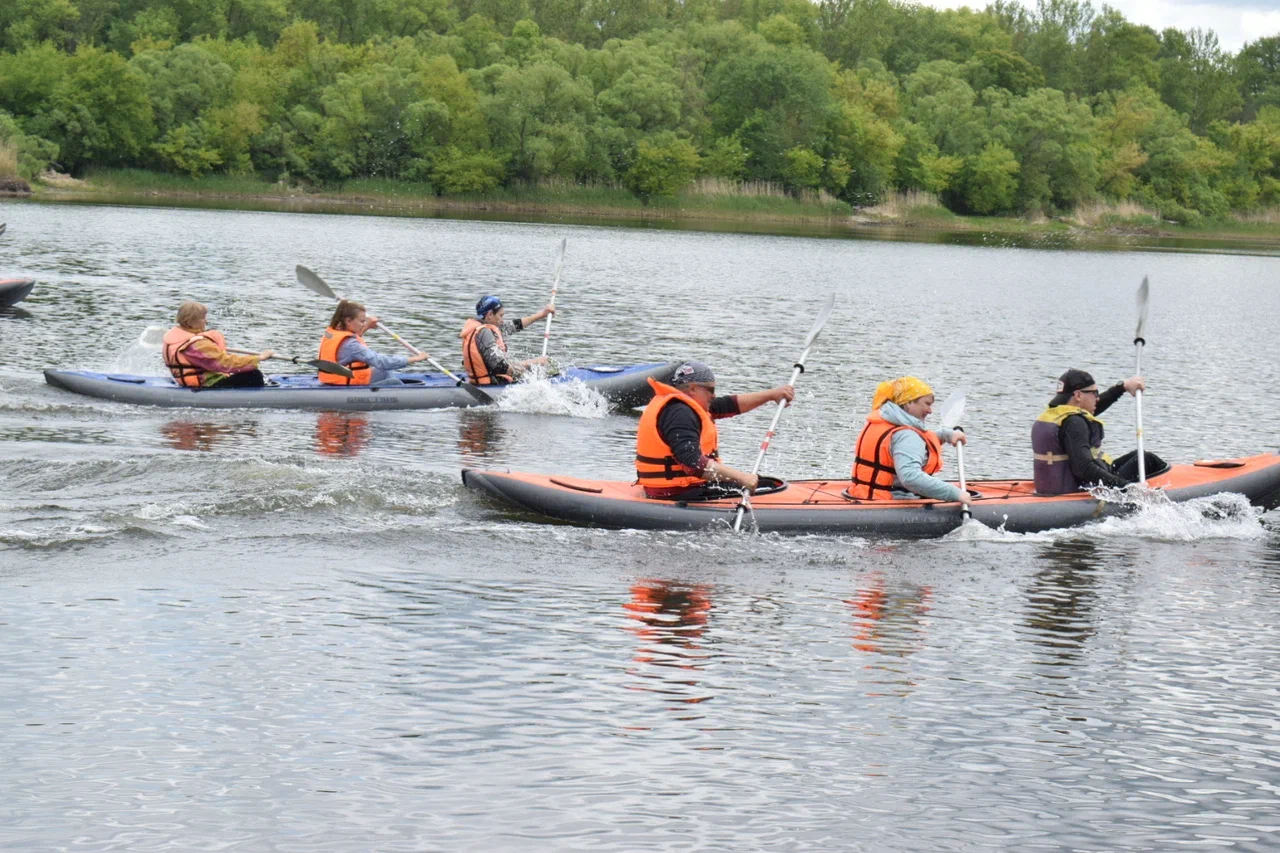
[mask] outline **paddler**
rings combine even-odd
[[[427,359],[428,353],[417,353],[407,356],[389,356],[374,351],[365,344],[363,334],[377,326],[378,318],[368,314],[362,304],[346,299],[339,301],[332,318],[322,337],[319,350],[319,359],[336,362],[351,369],[353,377],[349,379],[340,375],[320,372],[318,378],[323,384],[393,386],[405,384],[390,372]]]
[[[1138,481],[1137,451],[1133,451],[1113,461],[1101,451],[1105,425],[1097,418],[1127,392],[1132,395],[1146,387],[1142,376],[1133,376],[1101,392],[1090,373],[1070,368],[1059,379],[1056,394],[1033,425],[1031,435],[1034,458],[1033,467],[1036,493],[1043,495],[1064,494],[1099,485],[1121,488]],[[1153,476],[1167,470],[1169,465],[1153,453],[1145,453],[1146,474]]]
[[[942,469],[941,449],[943,442],[955,445],[968,442],[964,432],[958,429],[929,430],[923,422],[932,411],[935,395],[929,385],[912,375],[879,384],[874,394],[870,413],[856,443],[850,496],[858,500],[882,500],[928,498],[943,501],[959,501],[966,498],[959,488],[935,476]]]
[[[266,380],[259,368],[259,362],[274,355],[274,350],[267,349],[256,355],[239,355],[226,352],[226,339],[220,331],[207,329],[207,306],[191,300],[182,303],[177,313],[176,326],[164,334],[162,351],[164,360],[178,385],[185,387],[213,389],[262,387]]]
[[[499,297],[487,294],[477,302],[474,317],[467,320],[459,335],[462,341],[463,364],[471,383],[477,385],[506,384],[512,382],[531,366],[547,364],[548,358],[540,357],[514,363],[507,355],[506,338],[555,313],[555,309],[550,305],[527,317],[504,321],[505,309]]]
[[[787,385],[751,393],[716,397],[716,375],[703,362],[691,361],[681,364],[675,371],[671,386],[649,379],[656,394],[643,412],[638,426],[636,456],[637,478],[650,498],[685,499],[698,496],[708,484],[721,483],[754,490],[758,484],[758,476],[729,467],[718,459],[718,435],[715,420],[745,413],[769,402],[794,401],[794,387]]]

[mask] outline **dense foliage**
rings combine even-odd
[[[982,11],[943,11],[893,0],[351,0],[11,0],[0,6],[0,143],[16,148],[27,176],[52,162],[74,173],[94,165],[136,166],[197,176],[215,171],[325,186],[367,176],[427,182],[442,193],[475,193],[546,179],[624,186],[644,198],[673,194],[698,176],[767,181],[865,203],[895,189],[927,189],[956,211],[987,213],[1064,210],[1092,198],[1138,201],[1179,222],[1280,203],[1280,37],[1261,38],[1230,56],[1210,31],[1152,30],[1079,0],[1039,0],[1034,9],[999,0]]]

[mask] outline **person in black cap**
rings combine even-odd
[[[482,385],[510,383],[530,367],[548,363],[546,356],[513,363],[508,357],[505,338],[554,313],[555,309],[549,305],[532,315],[509,322],[504,320],[505,309],[499,297],[487,294],[477,302],[474,317],[467,320],[459,336],[462,340],[463,364],[472,384]]]
[[[1090,373],[1071,368],[1060,377],[1056,394],[1049,402],[1048,407],[1037,419],[1032,428],[1033,464],[1036,493],[1043,495],[1065,494],[1098,485],[1122,488],[1139,480],[1136,450],[1113,461],[1100,450],[1104,435],[1103,422],[1097,418],[1126,392],[1133,394],[1146,388],[1143,378],[1136,375],[1101,392]],[[1145,453],[1147,476],[1162,473],[1169,466],[1155,454]]]
[[[794,400],[794,388],[788,385],[751,393],[716,397],[715,376],[711,368],[702,362],[690,361],[680,365],[675,371],[670,386],[650,379],[655,395],[642,414],[637,433],[636,467],[638,479],[648,497],[671,499],[690,499],[699,495],[708,483],[723,483],[754,490],[758,484],[758,476],[730,467],[719,460],[716,420],[744,413],[772,401],[789,403]]]

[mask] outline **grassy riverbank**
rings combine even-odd
[[[318,209],[359,204],[395,211],[475,212],[578,217],[657,219],[694,219],[823,223],[847,220],[853,210],[848,204],[824,195],[795,198],[770,185],[734,185],[704,180],[674,198],[657,198],[647,203],[621,187],[587,186],[565,182],[545,182],[539,185],[504,189],[484,194],[437,195],[430,184],[380,179],[352,180],[333,188],[301,188],[266,182],[255,177],[211,176],[195,179],[184,176],[128,169],[92,171],[83,182],[61,181],[42,187],[42,195],[74,194],[85,195],[98,194],[120,200],[134,198],[143,203],[159,199],[277,201]]]
[[[715,223],[716,230],[761,230],[777,226],[833,232],[935,235],[993,235],[1026,240],[1081,245],[1134,241],[1186,241],[1189,246],[1227,242],[1280,251],[1280,214],[1272,212],[1191,226],[1161,220],[1155,212],[1130,204],[1092,204],[1060,217],[963,216],[952,213],[926,192],[894,194],[875,207],[857,209],[823,194],[796,198],[769,184],[735,184],[712,180],[699,181],[676,197],[655,199],[647,204],[623,188],[556,182],[500,190],[482,195],[439,196],[429,184],[377,179],[354,180],[332,188],[303,188],[267,182],[253,176],[209,176],[198,179],[140,169],[94,170],[83,181],[53,176],[35,186],[38,198],[140,204],[188,203],[232,208],[265,206],[296,211],[329,211],[492,218]]]

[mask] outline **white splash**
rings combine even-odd
[[[973,520],[950,532],[944,539],[952,541],[1001,542],[1011,543],[1048,542],[1072,538],[1092,538],[1107,540],[1124,537],[1173,542],[1188,542],[1217,539],[1262,539],[1269,535],[1261,520],[1264,511],[1251,505],[1245,496],[1232,493],[1223,493],[1174,503],[1163,490],[1115,489],[1100,487],[1090,491],[1094,496],[1111,504],[1128,506],[1133,511],[1121,516],[1111,516],[1083,526],[1023,534],[1011,533],[1002,528],[991,528]]]
[[[609,414],[610,404],[606,398],[579,380],[552,382],[540,376],[505,387],[497,405],[500,410],[527,413],[565,415],[582,418],[604,418]]]

